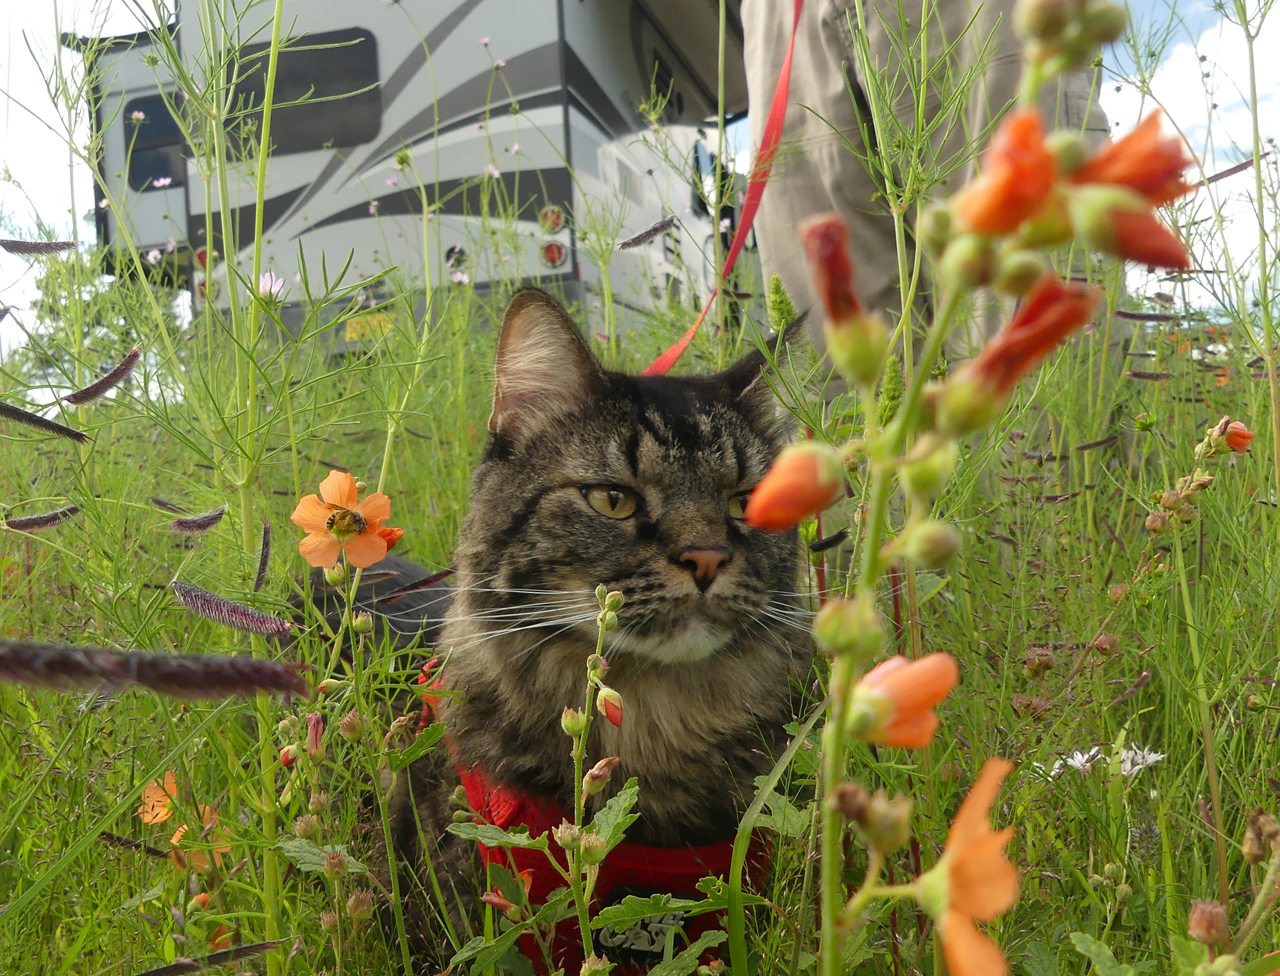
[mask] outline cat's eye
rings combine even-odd
[[[750,498],[750,493],[743,493],[729,497],[727,505],[727,512],[730,517],[739,520],[745,519],[746,515],[746,508]]]
[[[582,492],[588,504],[598,513],[614,519],[624,519],[633,515],[639,506],[639,496],[633,491],[625,487],[613,485],[583,487]]]

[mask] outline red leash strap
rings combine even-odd
[[[726,256],[720,276],[721,281],[727,278],[740,254],[757,212],[781,138],[789,91],[789,86],[795,39],[804,0],[794,0],[793,26],[786,55],[780,71],[767,121],[749,180],[741,220]],[[716,299],[719,289],[718,283],[698,317],[682,337],[653,362],[642,374],[647,376],[665,374],[677,361],[693,339]]]

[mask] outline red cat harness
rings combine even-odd
[[[730,869],[733,840],[695,847],[673,848],[639,844],[624,840],[612,849],[600,865],[590,915],[628,895],[646,896],[666,892],[682,899],[701,900],[696,883],[706,876],[726,877]],[[723,919],[711,912],[685,920],[681,911],[639,921],[619,933],[612,926],[594,931],[595,952],[618,963],[617,973],[638,976],[662,960],[670,929],[680,927],[691,943],[707,930],[723,927]],[[480,821],[505,829],[524,826],[534,838],[543,835],[563,822],[572,822],[572,813],[551,800],[525,795],[502,784],[491,782],[479,768],[468,769],[454,763],[470,804]],[[480,844],[484,867],[497,864],[527,879],[529,904],[540,905],[565,882],[548,864],[543,851],[511,848],[492,848]],[[559,923],[550,947],[553,969],[547,970],[541,949],[531,934],[520,938],[520,948],[540,976],[559,968],[572,975],[583,963],[583,948],[576,920]],[[751,839],[746,868],[747,881],[758,888],[762,883],[769,859],[768,847],[758,834]],[[434,671],[436,660],[424,664],[418,683],[430,685],[423,697],[422,726],[431,720],[444,676]],[[552,852],[563,866],[567,861],[553,843]],[[678,937],[673,947],[678,954],[685,943]]]

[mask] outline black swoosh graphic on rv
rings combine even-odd
[[[508,172],[502,174],[503,191],[501,195],[515,211],[518,219],[533,220],[544,205],[551,203],[568,210],[572,204],[573,184],[567,168],[524,171],[520,173],[517,193],[517,174]],[[433,199],[442,201],[438,212],[455,215],[478,215],[481,211],[483,187],[481,181],[471,178],[438,181],[425,187],[429,204]],[[418,215],[422,213],[422,188],[412,187],[379,198],[377,216]],[[298,234],[295,238],[320,228],[354,220],[371,220],[368,202],[362,202],[324,218]],[[493,193],[492,185],[487,192]]]
[[[453,32],[464,19],[480,4],[483,0],[465,0],[459,6],[450,11],[402,61],[382,85],[383,115],[399,95],[403,93],[414,76],[426,65],[429,54],[433,53]],[[354,147],[335,149],[322,171],[295,205],[286,218],[305,205],[329,182],[347,160],[346,154]]]
[[[482,111],[487,106],[494,107],[494,91],[505,93],[505,87],[494,82],[494,69],[488,69],[463,82],[440,97],[437,101],[403,124],[368,155],[352,176],[363,173],[389,157],[399,148],[419,140],[423,135],[432,133],[437,126],[463,116]],[[559,44],[554,42],[525,52],[510,59],[503,70],[504,80],[511,90],[522,95],[560,87]]]
[[[630,125],[570,45],[565,44],[565,63],[566,83],[571,93],[575,94],[588,106],[596,124],[615,139],[634,131],[637,127]]]

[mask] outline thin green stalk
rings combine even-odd
[[[1213,821],[1219,889],[1219,900],[1224,906],[1229,904],[1230,891],[1222,805],[1213,737],[1211,710],[1204,687],[1203,662],[1199,643],[1197,625],[1189,590],[1180,528],[1175,530],[1174,551],[1194,671],[1194,690],[1200,722]]]
[[[834,659],[829,684],[830,703],[822,738],[821,771],[821,858],[820,877],[821,929],[820,976],[839,976],[843,934],[840,923],[843,898],[843,858],[840,846],[843,824],[840,814],[824,801],[842,781],[845,764],[844,719],[860,663],[849,654]],[[941,350],[961,297],[957,291],[948,294],[932,325],[917,370],[897,415],[868,452],[871,468],[864,522],[865,530],[857,592],[873,592],[881,570],[880,551],[885,531],[886,510],[894,480],[885,459],[900,453],[918,417],[926,378]],[[874,399],[864,397],[869,415],[874,408]]]

